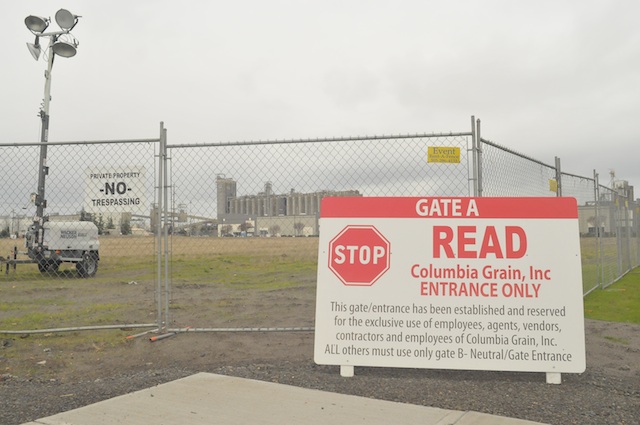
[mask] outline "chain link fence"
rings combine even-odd
[[[597,288],[606,288],[629,271],[640,264],[638,230],[639,232],[638,205],[634,199],[633,188],[627,181],[612,181],[613,189],[600,185],[596,173],[592,178],[562,172],[560,159],[556,158],[555,165],[550,165],[516,152],[491,141],[479,138],[478,168],[480,195],[500,197],[505,196],[515,197],[524,196],[563,196],[577,198],[578,208],[582,263],[583,291],[585,295]]]
[[[324,196],[443,196],[452,197],[475,196],[571,196],[578,199],[584,293],[610,285],[638,264],[638,205],[634,203],[633,188],[625,182],[615,182],[611,188],[599,184],[597,175],[586,177],[561,172],[559,158],[552,166],[479,137],[479,124],[469,132],[411,135],[166,145],[166,130],[155,140],[48,143],[44,170],[38,167],[43,155],[42,144],[0,144],[0,266],[0,330],[12,330],[91,327],[160,327],[177,330],[278,330],[309,329],[313,325],[319,227],[319,205]],[[460,160],[442,164],[429,161],[429,149],[457,150]],[[39,204],[45,212],[45,221],[36,215]],[[38,187],[39,177],[46,179],[46,189]],[[269,315],[276,305],[277,317]]]
[[[158,140],[63,143],[48,143],[45,150],[41,144],[0,145],[0,260],[0,330],[34,330],[50,328],[74,328],[79,325],[97,327],[118,324],[121,328],[129,324],[150,324],[156,322],[155,285],[157,280],[155,232],[150,214],[156,201]],[[44,220],[37,216],[38,206],[45,211]],[[39,158],[44,158],[44,169],[39,169]],[[39,186],[39,180],[46,181],[46,185]]]
[[[564,173],[561,176],[561,180],[559,188],[564,196],[576,197],[578,205],[581,248],[583,285],[583,293],[587,293],[602,284],[599,271],[600,257],[600,241],[603,236],[597,236],[589,231],[589,224],[595,222],[595,217],[598,213],[600,209],[596,202],[596,180]]]
[[[556,180],[556,171],[555,167],[548,165],[485,139],[481,139],[481,145],[479,157],[480,183],[479,195],[485,197],[540,197],[557,196],[549,190],[549,182]]]
[[[471,133],[461,134],[393,136],[168,146],[168,156],[171,193],[169,207],[171,289],[169,323],[181,329],[235,329],[254,326],[256,317],[273,329],[312,326],[317,266],[320,201],[327,196],[472,196],[473,185],[470,172],[472,168]],[[454,164],[428,163],[428,149],[437,147],[458,148],[461,162]],[[275,303],[278,317],[268,317]],[[307,317],[303,323],[294,322],[294,317]],[[213,317],[206,312],[217,311]]]

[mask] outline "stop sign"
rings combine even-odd
[[[375,227],[363,225],[348,225],[329,242],[329,268],[346,286],[370,286],[384,274],[390,268],[390,243]]]

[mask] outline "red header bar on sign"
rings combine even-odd
[[[577,202],[575,198],[565,197],[525,197],[519,198],[507,197],[503,198],[443,197],[328,197],[322,199],[321,210],[321,218],[346,218],[351,217],[374,218],[516,218],[522,219],[553,218],[563,218],[574,219],[578,217]]]

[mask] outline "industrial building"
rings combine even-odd
[[[612,187],[615,191],[608,191],[600,195],[600,199],[597,203],[592,201],[578,207],[579,225],[580,236],[615,236],[619,234],[636,237],[636,230],[638,229],[640,221],[639,208],[640,203],[638,201],[634,202],[634,187],[624,180],[612,181]]]
[[[267,236],[309,236],[318,235],[318,223],[321,201],[324,197],[357,197],[362,196],[357,190],[337,191],[326,190],[310,193],[300,193],[292,189],[287,193],[281,194],[274,193],[272,182],[265,182],[264,191],[254,195],[237,196],[237,184],[235,180],[219,174],[216,179],[217,199],[217,213],[219,233],[222,236],[229,233],[236,235],[241,227],[248,234]]]

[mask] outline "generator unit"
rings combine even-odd
[[[25,236],[25,242],[29,258],[37,263],[40,272],[55,272],[63,262],[74,263],[78,273],[82,277],[91,277],[96,275],[100,258],[99,249],[98,228],[94,223],[86,221],[68,222],[47,221],[38,229],[35,225],[31,226]]]

